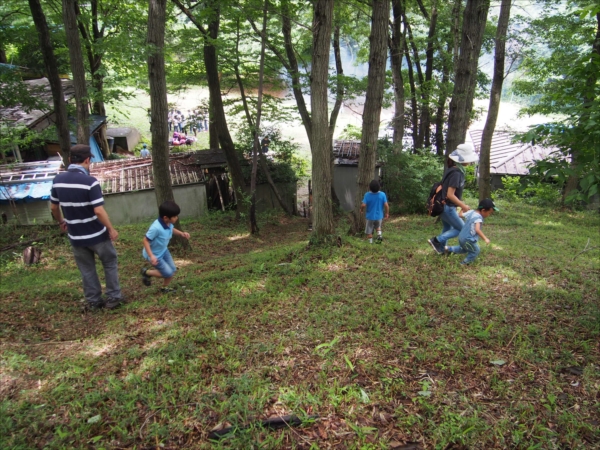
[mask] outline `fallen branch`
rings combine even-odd
[[[304,421],[295,415],[287,415],[285,416],[280,416],[260,421],[260,425],[265,428],[272,429],[279,429],[288,427],[301,425]],[[219,439],[232,432],[237,430],[241,430],[249,428],[249,424],[242,426],[232,426],[223,428],[218,430],[214,430],[209,433],[208,439]],[[316,415],[310,415],[305,420],[317,419],[320,417]]]
[[[600,247],[589,247],[588,249],[588,246],[590,242],[590,238],[589,237],[585,247],[582,251],[575,255],[571,261],[573,261],[580,255],[588,251],[600,248]]]
[[[0,248],[0,252],[3,252],[7,250],[21,246],[27,246],[35,242],[38,242],[43,241],[52,237],[55,237],[60,235],[55,233],[54,233],[49,235],[48,235],[41,238],[37,238],[26,241],[20,242],[6,246],[2,248]]]

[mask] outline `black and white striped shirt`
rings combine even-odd
[[[101,188],[97,179],[89,175],[83,166],[71,164],[66,172],[61,173],[55,177],[51,192],[51,203],[60,205],[62,209],[64,218],[67,224],[69,238],[73,246],[91,246],[99,243],[109,238],[106,227],[99,221],[93,209],[104,204]]]

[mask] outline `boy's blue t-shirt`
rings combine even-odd
[[[476,233],[475,226],[476,223],[483,223],[483,217],[475,210],[470,210],[464,214],[464,219],[465,223],[458,237],[459,239],[464,240],[478,241],[479,235]]]
[[[384,204],[387,203],[387,198],[385,193],[381,191],[374,193],[369,191],[365,195],[362,202],[366,205],[366,220],[382,220],[384,216]]]
[[[165,224],[161,217],[159,218],[152,223],[146,234],[146,237],[150,243],[150,247],[152,252],[156,258],[160,258],[166,251],[170,240],[173,234],[173,224]],[[148,259],[149,257],[144,247],[143,252],[144,258]]]

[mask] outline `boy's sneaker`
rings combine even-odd
[[[444,246],[444,256],[449,256],[453,253],[451,251],[450,253],[448,246]]]
[[[441,254],[445,253],[444,252],[444,246],[440,243],[438,242],[436,237],[434,237],[428,240],[428,241],[436,253]]]
[[[382,242],[383,240],[381,235],[377,236],[375,243],[376,242],[378,244],[382,244]]]
[[[151,286],[151,276],[150,278],[147,274],[148,268],[143,268],[141,269],[142,281],[145,286]]]
[[[177,291],[176,288],[164,287],[162,288],[161,289],[161,293],[164,294],[175,293]]]

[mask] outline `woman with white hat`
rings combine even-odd
[[[442,179],[442,196],[445,200],[444,210],[440,217],[443,224],[442,233],[428,241],[435,251],[440,254],[444,254],[444,248],[448,240],[457,236],[460,232],[464,224],[463,220],[458,215],[456,208],[460,207],[464,213],[470,209],[462,200],[462,196],[465,183],[465,171],[464,167],[478,160],[478,156],[475,152],[472,144],[462,143],[449,155],[448,162],[448,166]]]

